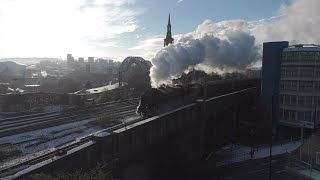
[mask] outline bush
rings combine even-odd
[[[101,165],[99,163],[96,167],[90,170],[85,172],[80,170],[81,171],[68,172],[64,171],[59,173],[56,174],[58,175],[49,175],[44,173],[36,174],[31,175],[24,179],[31,180],[111,180],[115,179],[112,176],[111,171],[106,171],[102,168],[105,168]]]

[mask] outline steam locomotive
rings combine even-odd
[[[163,87],[157,88],[152,88],[143,93],[140,99],[139,105],[137,108],[136,113],[146,118],[154,116],[168,111],[182,106],[193,102],[197,99],[203,99],[230,93],[235,91],[252,87],[259,87],[260,79],[239,79],[237,80],[221,80],[204,83],[199,83],[184,85]]]

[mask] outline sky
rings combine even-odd
[[[281,18],[284,7],[291,7],[303,0],[240,0],[162,0],[48,0],[0,0],[0,58],[13,57],[54,57],[66,59],[66,53],[71,53],[75,57],[87,57],[89,56],[111,58],[122,61],[126,56],[140,56],[148,60],[152,59],[155,55],[157,51],[163,49],[163,39],[166,33],[166,27],[169,13],[171,13],[172,32],[176,40],[182,35],[193,31],[202,23],[208,19],[213,22],[218,22],[239,19],[249,22],[251,29],[257,28],[259,32],[264,33],[258,27],[274,19]]]

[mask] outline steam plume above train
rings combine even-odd
[[[255,62],[259,57],[258,48],[255,44],[255,37],[251,35],[246,21],[238,20],[226,21],[215,23],[209,20],[207,20],[200,24],[195,31],[181,36],[175,44],[167,46],[158,52],[152,60],[153,66],[151,70],[151,75],[153,86],[157,86],[163,83],[169,83],[174,78],[178,77],[190,67],[194,67],[198,69],[207,70],[203,68],[211,68],[219,71],[238,70],[244,70],[249,65]]]
[[[261,62],[261,43],[268,41],[288,41],[292,44],[307,43],[320,44],[320,37],[317,29],[320,29],[320,13],[319,8],[320,4],[320,0],[308,0],[308,3],[302,0],[292,0],[287,4],[283,4],[272,18],[249,22],[242,20],[232,20],[215,23],[207,19],[192,32],[184,35],[178,35],[173,38],[177,39],[174,45],[168,46],[157,52],[152,60],[153,66],[150,74],[153,86],[157,86],[163,83],[170,83],[172,79],[178,77],[191,66],[201,70],[222,72],[236,70],[242,70],[254,63]]]

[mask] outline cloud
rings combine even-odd
[[[162,35],[158,35],[139,41],[136,46],[127,49],[136,55],[137,56],[141,56],[145,58],[145,59],[149,59],[153,58],[155,52],[157,52],[161,46],[161,43],[163,47],[163,36]]]
[[[294,0],[289,4],[283,4],[275,15],[269,18],[263,19],[256,21],[232,20],[213,23],[211,20],[206,20],[202,23],[192,32],[180,36],[175,44],[162,48],[160,42],[156,41],[152,41],[152,47],[156,48],[155,42],[157,42],[159,50],[154,52],[154,58],[152,58],[153,66],[150,75],[154,86],[164,83],[169,83],[171,79],[179,76],[190,67],[194,67],[198,69],[202,69],[208,71],[216,71],[220,72],[234,70],[242,70],[247,67],[261,65],[261,59],[262,43],[270,41],[288,41],[291,43],[305,43],[320,44],[320,38],[318,30],[320,29],[320,11],[317,10],[320,5],[320,1],[316,0],[309,0],[308,2],[301,0]],[[146,43],[141,47],[148,49],[148,43]],[[151,50],[148,56],[152,56]],[[145,40],[144,42],[150,42]]]
[[[177,0],[177,2],[178,4],[183,2],[185,0]]]
[[[242,20],[234,20],[215,23],[210,20],[206,20],[198,26],[196,30],[180,37],[175,44],[170,45],[157,52],[152,61],[153,66],[152,66],[150,74],[153,86],[158,86],[164,83],[170,83],[173,78],[180,77],[182,73],[191,67],[194,67],[208,71],[208,69],[215,69],[219,71],[243,70],[253,63],[257,61],[259,57],[258,48],[255,44],[255,37],[251,35],[247,22]]]
[[[63,55],[67,53],[88,52],[89,46],[92,43],[106,42],[115,38],[124,33],[133,32],[139,27],[136,17],[144,11],[140,8],[136,8],[132,5],[136,2],[132,0],[79,0],[75,1],[55,0],[54,1],[48,0],[1,0],[0,5],[0,56],[26,56],[42,55],[45,56],[55,56],[59,54]]]
[[[306,1],[300,0],[293,0],[291,4],[283,4],[280,8],[277,13],[278,18],[268,23],[261,24],[256,26],[252,31],[256,38],[257,38],[257,42],[261,43],[267,41],[275,41],[286,40],[290,42],[303,43],[311,43],[320,44],[320,37],[318,31],[320,27],[320,13],[319,9],[320,5],[320,0],[310,0]]]

